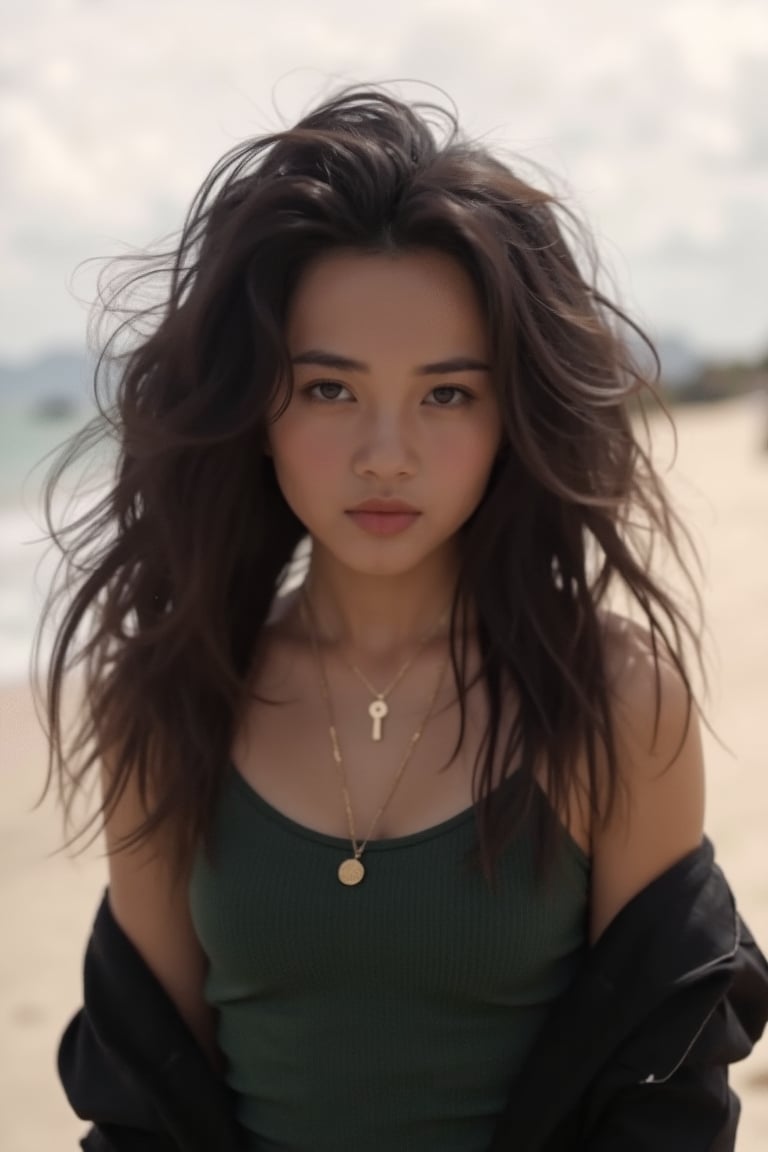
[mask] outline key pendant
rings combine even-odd
[[[380,741],[382,738],[382,720],[388,715],[388,707],[386,703],[383,699],[378,699],[371,702],[368,709],[370,715],[372,719],[372,728],[371,737],[373,741]]]

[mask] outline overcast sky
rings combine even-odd
[[[197,185],[220,154],[240,139],[290,121],[312,100],[342,82],[410,77],[440,85],[456,101],[465,129],[552,168],[592,227],[626,301],[654,332],[680,334],[706,352],[747,355],[768,348],[768,0],[355,0],[0,0],[0,357],[9,358],[83,342],[87,308],[72,297],[94,291],[90,271],[71,279],[78,262],[149,242],[178,226]]]

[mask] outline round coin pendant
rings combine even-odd
[[[338,869],[338,877],[341,883],[347,886],[355,886],[361,882],[365,874],[365,868],[359,859],[353,857],[347,859],[342,862]]]

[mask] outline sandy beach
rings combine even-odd
[[[708,771],[708,829],[743,913],[765,950],[768,946],[768,468],[768,451],[762,450],[768,415],[757,395],[725,404],[679,411],[679,455],[670,484],[701,550],[705,569],[704,597],[708,616],[711,690],[706,713],[713,730],[705,733]],[[33,812],[44,777],[45,749],[27,689],[21,684],[0,689],[0,919],[5,943],[0,951],[0,1063],[4,1097],[0,1115],[1,1152],[64,1152],[75,1147],[84,1127],[70,1112],[55,1075],[56,1040],[80,999],[80,967],[86,935],[105,881],[106,870],[97,845],[75,860],[56,852],[61,842],[60,818],[51,800]],[[759,1152],[768,1146],[768,1042],[766,1038],[749,1060],[734,1069],[733,1081],[744,1103],[738,1152]]]

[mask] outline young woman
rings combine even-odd
[[[724,1065],[747,1050],[768,1012],[761,957],[743,939],[703,835],[704,783],[699,725],[683,651],[696,630],[647,564],[661,542],[682,565],[677,521],[637,435],[640,402],[652,389],[627,352],[632,325],[584,275],[562,205],[449,127],[440,135],[437,109],[411,107],[379,91],[349,91],[318,108],[290,130],[246,144],[221,161],[201,189],[171,260],[155,267],[165,293],[127,352],[121,327],[117,399],[107,414],[119,448],[115,482],[99,507],[60,539],[69,561],[68,605],[50,664],[48,692],[53,764],[67,798],[100,766],[110,886],[88,953],[85,1005],[61,1045],[62,1078],[78,1111],[95,1121],[87,1148],[281,1148],[293,1152],[483,1152],[492,1147],[705,1149],[735,1126]],[[68,743],[60,716],[65,670],[83,660],[86,703]],[[727,1000],[745,966],[753,979],[739,1016]],[[610,610],[621,592],[633,612]]]

